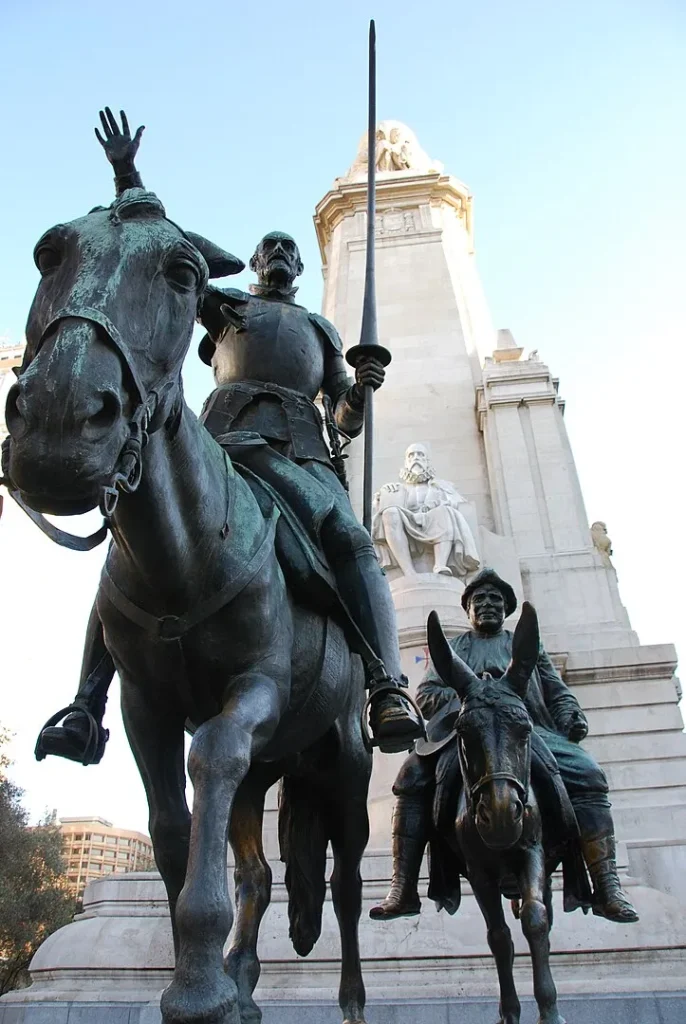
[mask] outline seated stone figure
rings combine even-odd
[[[530,681],[525,702],[535,729],[555,758],[578,821],[583,855],[593,884],[593,913],[620,923],[637,922],[637,914],[621,888],[616,869],[615,836],[605,773],[589,753],[578,745],[588,733],[587,721],[576,699],[557,672],[543,646]],[[373,919],[386,920],[420,913],[417,885],[423,854],[431,832],[431,808],[435,786],[435,771],[439,753],[423,757],[413,753],[405,760],[392,789],[397,798],[393,818],[393,878],[388,898],[369,912]],[[488,673],[496,679],[505,674],[512,655],[512,633],[502,628],[504,619],[515,611],[517,602],[513,589],[491,569],[484,569],[468,584],[461,599],[473,628],[449,641],[452,648],[477,675]],[[431,664],[418,690],[416,700],[428,720],[456,697],[455,690],[444,684]]]
[[[433,573],[464,578],[476,571],[480,565],[476,544],[470,528],[458,506],[466,502],[452,484],[436,477],[424,444],[414,443],[407,448],[399,482],[386,483],[375,496],[372,535],[381,567],[398,567],[406,577],[416,574],[413,558],[428,550],[433,556]]]

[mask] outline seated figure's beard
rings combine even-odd
[[[410,484],[420,484],[429,482],[434,477],[434,473],[432,467],[427,467],[416,471],[403,468],[400,474],[400,478],[402,482]]]

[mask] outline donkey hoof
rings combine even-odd
[[[234,982],[221,972],[216,979],[199,981],[190,985],[174,980],[162,994],[160,1006],[163,1024],[241,1024],[241,1019],[237,1004],[237,991]]]

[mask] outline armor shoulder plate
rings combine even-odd
[[[309,317],[312,322],[337,353],[342,353],[343,349],[343,343],[335,327],[325,318],[315,313],[309,313]]]
[[[227,288],[223,289],[217,289],[217,291],[221,291],[222,295],[232,304],[236,302],[241,303],[247,303],[251,298],[250,294],[236,288]]]

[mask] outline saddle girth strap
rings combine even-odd
[[[274,507],[262,540],[251,557],[223,589],[180,616],[170,615],[156,616],[140,608],[127,597],[114,582],[105,565],[101,577],[101,590],[113,606],[125,617],[145,631],[163,640],[178,640],[185,634],[228,604],[252,581],[263,566],[274,547],[274,537],[279,511]]]

